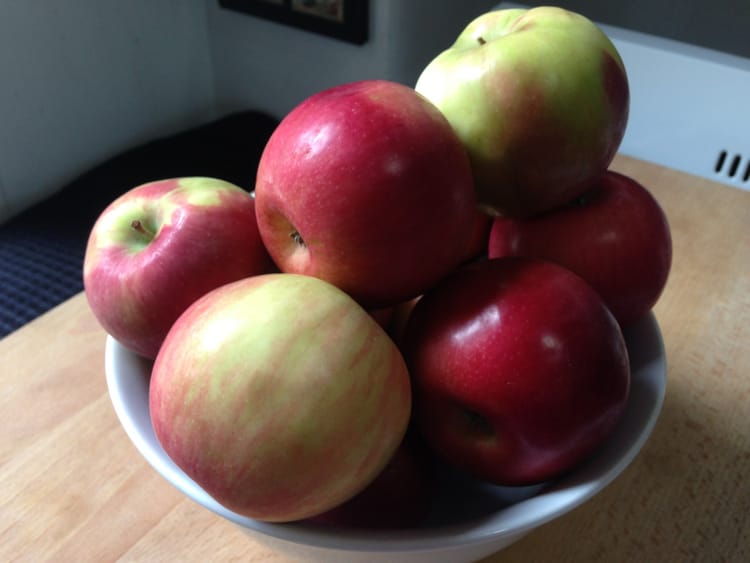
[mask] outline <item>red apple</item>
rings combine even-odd
[[[480,209],[476,209],[474,223],[466,257],[467,260],[472,260],[486,256],[488,251],[488,243],[493,221],[493,217],[489,215]]]
[[[436,490],[436,485],[433,465],[434,461],[428,449],[413,436],[408,435],[385,468],[367,488],[357,495],[344,503],[320,515],[314,517],[310,520],[328,526],[348,528],[390,529],[417,527],[423,523],[429,515]]]
[[[465,149],[440,111],[409,87],[388,81],[368,80],[334,87],[309,97],[286,116],[270,138],[260,160],[256,184],[256,211],[260,231],[269,252],[282,271],[317,276],[343,289],[368,308],[378,308],[396,304],[419,294],[464,260],[476,207],[469,161]]]
[[[502,258],[472,263],[446,278],[417,303],[408,323],[404,352],[413,382],[415,423],[427,441],[442,458],[481,479],[500,485],[523,485],[546,481],[576,466],[609,436],[623,411],[628,395],[630,378],[628,356],[620,327],[594,290],[577,275],[551,262],[521,258]]]
[[[392,317],[393,317],[395,308],[392,306],[387,307],[374,309],[368,311],[373,318],[379,325],[385,329],[389,327]]]
[[[247,192],[232,184],[218,179],[194,177],[160,180],[135,187],[112,202],[102,213],[93,226],[85,254],[83,276],[85,292],[92,311],[105,330],[123,345],[141,355],[153,359],[173,322],[195,300],[216,287],[248,276],[269,272],[275,268],[262,243],[255,218],[253,199]]]
[[[412,312],[414,307],[422,296],[417,297],[401,303],[393,307],[393,312],[386,330],[389,335],[400,348],[402,344],[403,338],[409,318]]]
[[[666,284],[671,265],[672,249],[670,230],[666,217],[659,204],[645,188],[633,179],[609,170],[592,190],[572,203],[544,214],[524,220],[495,218],[489,241],[489,257],[526,256],[548,259],[566,267],[584,278],[601,296],[622,326],[640,318],[654,306]]]
[[[155,434],[169,457],[220,504],[238,513],[265,521],[291,521],[315,516],[345,502],[368,486],[388,463],[403,440],[410,417],[411,401],[410,380],[401,354],[377,322],[343,291],[319,279],[292,274],[270,274],[248,278],[215,289],[190,306],[170,331],[154,363],[149,394],[150,411]]]

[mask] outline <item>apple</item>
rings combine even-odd
[[[478,208],[475,213],[475,217],[467,253],[465,259],[469,261],[481,258],[486,257],[488,250],[488,242],[494,218]]]
[[[186,177],[154,181],[133,188],[109,204],[100,215],[91,230],[84,258],[83,277],[85,291],[90,307],[103,328],[124,346],[145,357],[153,359],[173,322],[192,302],[215,287],[249,276],[273,271],[275,267],[265,249],[257,227],[252,196],[237,186],[219,179],[204,177]]]
[[[277,273],[246,278],[211,291],[189,307],[173,325],[155,361],[149,391],[149,406],[155,434],[167,454],[180,468],[220,504],[240,514],[264,521],[284,522],[311,517],[333,508],[362,491],[386,466],[402,441],[412,412],[410,381],[402,355],[380,325],[347,294],[325,281],[308,276]]]
[[[386,330],[390,324],[393,316],[395,307],[392,306],[388,307],[368,310],[369,313],[378,324]]]
[[[626,126],[629,108],[629,86],[623,62],[611,41],[594,23],[582,15],[556,7],[539,7],[530,9],[506,9],[487,12],[469,23],[452,46],[436,56],[421,72],[415,87],[443,112],[466,147],[471,159],[479,203],[493,215],[528,216],[548,210],[571,200],[584,191],[605,171],[620,145]]]
[[[414,422],[428,443],[443,460],[477,478],[499,485],[527,485],[547,481],[576,466],[608,437],[622,414],[629,392],[630,377],[627,351],[621,329],[596,292],[581,277],[554,263],[528,258],[499,258],[475,262],[456,271],[420,299],[414,309],[407,326],[403,351],[413,380]]]
[[[392,308],[392,314],[388,324],[386,330],[389,335],[401,349],[403,338],[409,318],[416,304],[421,297],[421,295],[407,301],[401,302]]]
[[[343,289],[367,308],[383,308],[414,297],[455,267],[465,258],[476,207],[469,159],[461,143],[443,115],[430,102],[407,86],[384,80],[368,80],[335,86],[307,98],[284,118],[269,139],[259,163],[255,191],[259,229],[269,253],[282,271],[319,277]]]
[[[495,218],[489,240],[488,254],[491,258],[506,256],[525,256],[542,258],[556,262],[581,276],[598,292],[621,325],[629,324],[645,315],[657,301],[666,284],[671,266],[672,248],[669,224],[661,207],[647,189],[633,179],[617,172],[608,171],[591,190],[573,202],[544,214],[526,219]]]
[[[383,471],[361,492],[346,502],[309,520],[327,526],[346,528],[395,529],[414,528],[424,523],[430,514],[437,487],[433,457],[430,452],[414,434],[408,434]]]

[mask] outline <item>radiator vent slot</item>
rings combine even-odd
[[[746,183],[750,183],[750,158],[745,157],[739,153],[733,153],[726,150],[721,150],[716,159],[714,167],[714,172],[721,177],[726,178],[735,182]]]

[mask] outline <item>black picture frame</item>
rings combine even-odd
[[[219,5],[224,8],[241,12],[281,23],[355,44],[364,44],[368,39],[368,0],[219,0]]]

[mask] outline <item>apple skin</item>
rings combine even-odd
[[[309,520],[318,524],[343,528],[372,529],[402,529],[418,527],[425,522],[430,513],[437,490],[434,459],[429,449],[412,433],[408,433],[406,437],[387,465],[370,485],[357,495],[338,506]]]
[[[402,355],[377,322],[348,295],[325,281],[307,276],[275,273],[247,278],[215,289],[191,305],[172,327],[155,361],[149,391],[150,412],[156,436],[171,459],[219,503],[236,512],[259,520],[281,522],[308,518],[337,506],[363,490],[384,468],[402,442],[410,418],[411,402],[410,380]]]
[[[422,71],[414,88],[429,99],[445,114],[466,147],[471,159],[479,204],[493,215],[523,217],[540,213],[569,201],[587,189],[607,168],[622,141],[629,113],[629,84],[622,60],[609,38],[592,22],[580,14],[554,7],[539,7],[530,9],[506,9],[487,12],[471,22],[458,37],[452,46],[436,56]]]
[[[526,258],[500,258],[472,263],[453,273],[419,300],[406,327],[404,354],[413,380],[414,420],[426,441],[442,459],[478,478],[499,485],[527,485],[547,481],[576,466],[608,437],[622,414],[629,392],[630,379],[628,355],[620,328],[595,291],[578,276],[554,263]]]
[[[339,286],[367,308],[385,308],[420,294],[463,260],[469,243],[476,205],[468,155],[446,119],[430,102],[407,86],[384,80],[368,80],[335,86],[309,97],[288,114],[273,133],[260,159],[255,190],[259,229],[268,250],[281,271],[315,276]]]
[[[216,178],[188,177],[154,181],[133,188],[108,205],[94,224],[86,248],[83,272],[84,289],[91,309],[103,328],[124,346],[145,357],[153,359],[172,324],[191,303],[211,289],[242,278],[276,270],[265,249],[257,227],[252,196],[237,186]]]
[[[622,327],[643,317],[657,301],[666,285],[671,267],[672,247],[670,228],[663,210],[648,190],[632,178],[609,170],[588,193],[574,202],[541,215],[526,219],[496,218],[493,223],[487,254],[492,258],[507,256],[523,256],[543,258],[557,263],[573,271],[583,278],[599,293]]]
[[[416,304],[421,297],[421,295],[407,301],[400,303],[393,307],[393,312],[387,326],[386,331],[400,349],[401,349],[406,328],[410,316]]]
[[[395,307],[392,306],[383,308],[368,310],[369,313],[378,324],[382,327],[387,330],[391,322],[392,318],[394,314]]]
[[[465,261],[469,261],[486,257],[488,250],[488,242],[494,218],[478,208],[475,213],[475,218],[471,236]]]

